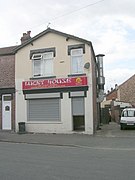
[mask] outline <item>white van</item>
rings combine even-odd
[[[123,110],[121,114],[120,124],[121,130],[123,130],[127,127],[135,127],[135,108],[127,108]]]

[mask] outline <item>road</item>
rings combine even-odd
[[[103,148],[93,146],[89,147],[79,147],[57,146],[53,146],[34,144],[17,143],[13,143],[1,142],[0,145],[0,180],[61,180],[128,180],[135,180],[135,148],[125,148],[113,147],[114,148],[107,147]],[[110,140],[113,141],[113,138]]]

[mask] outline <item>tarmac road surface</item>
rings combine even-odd
[[[49,180],[115,180],[135,180],[135,149],[131,148],[108,147],[102,148],[93,146],[89,147],[79,147],[57,146],[52,146],[36,144],[11,143],[6,142],[0,142],[0,179],[3,180]],[[113,138],[109,140],[113,143]],[[125,139],[125,143],[123,140],[123,144],[127,143]]]

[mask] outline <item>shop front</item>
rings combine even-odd
[[[89,96],[88,95],[89,91],[88,84],[88,80],[86,76],[77,76],[75,77],[62,78],[44,79],[37,79],[25,81],[22,82],[22,88],[24,96],[24,99],[26,106],[26,129],[29,132],[33,132],[56,133],[69,133],[75,131],[81,131],[86,132],[88,128],[86,127],[88,123],[87,121],[88,117],[88,113],[91,110],[87,108],[88,100]]]

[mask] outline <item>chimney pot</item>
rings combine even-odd
[[[30,35],[31,31],[27,31],[27,35]]]
[[[116,83],[115,85],[115,89],[117,90],[118,89],[118,85]]]

